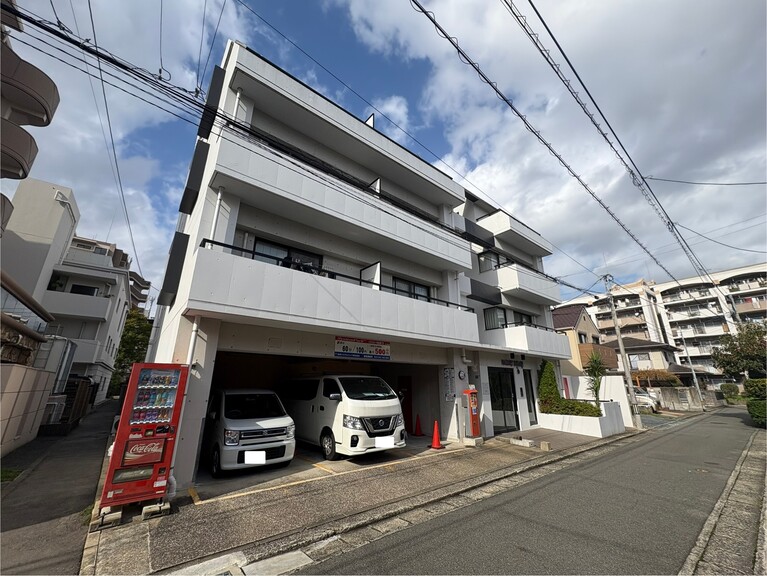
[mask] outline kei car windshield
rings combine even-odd
[[[272,393],[237,393],[235,394],[226,394],[225,399],[224,416],[228,419],[249,419],[268,418],[285,416],[285,411],[278,397]]]
[[[397,398],[397,396],[384,380],[377,377],[341,377],[339,380],[348,398],[358,400],[384,400]]]

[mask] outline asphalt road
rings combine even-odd
[[[682,566],[723,489],[753,431],[745,411],[726,408],[676,426],[647,431],[642,438],[608,454],[555,472],[455,511],[399,531],[361,547],[307,567],[303,573],[312,574],[676,574]]]

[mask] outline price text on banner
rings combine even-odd
[[[339,337],[335,337],[335,357],[346,357],[385,360],[390,360],[390,343],[385,341]]]

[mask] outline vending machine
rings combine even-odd
[[[133,366],[123,405],[100,504],[101,508],[136,502],[162,499],[166,495],[188,373],[188,366],[178,364],[145,364],[137,363]]]

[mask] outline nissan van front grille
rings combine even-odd
[[[384,436],[389,435],[393,432],[395,420],[395,416],[379,416],[375,417],[365,417],[361,418],[364,427],[369,437]]]

